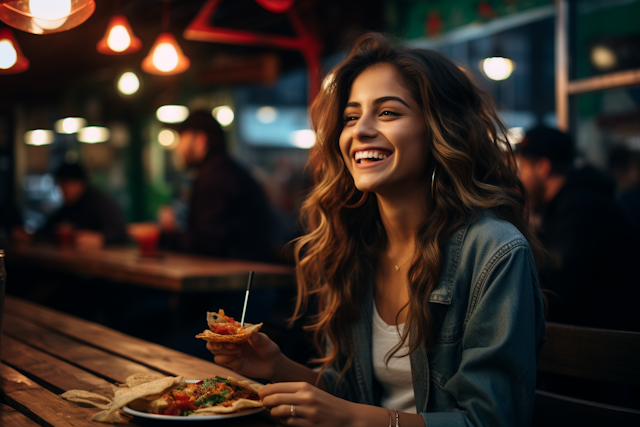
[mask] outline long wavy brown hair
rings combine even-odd
[[[542,258],[542,247],[529,227],[525,203],[524,187],[518,178],[514,156],[506,137],[507,131],[497,116],[491,97],[475,85],[466,72],[442,55],[434,51],[392,45],[386,37],[377,33],[369,33],[359,38],[349,56],[327,74],[320,93],[309,110],[317,137],[316,145],[311,149],[308,165],[314,184],[302,207],[301,220],[306,234],[295,241],[295,253],[298,296],[293,320],[299,318],[312,300],[317,309],[306,328],[313,332],[314,342],[322,357],[313,360],[324,369],[335,362],[340,352],[348,357],[342,375],[350,367],[354,355],[353,342],[348,325],[359,316],[358,303],[374,279],[376,262],[387,241],[375,194],[364,194],[357,189],[340,152],[339,138],[343,128],[343,113],[353,81],[362,71],[375,64],[386,63],[395,66],[403,78],[403,83],[420,106],[429,130],[429,137],[424,141],[430,152],[424,164],[430,176],[436,170],[433,191],[424,194],[429,213],[417,231],[417,245],[408,273],[409,298],[406,325],[400,342],[386,360],[404,345],[412,331],[409,353],[415,351],[423,338],[429,349],[435,340],[428,299],[438,282],[442,266],[444,248],[452,232],[481,211],[488,209],[517,227],[528,240],[538,263]],[[327,338],[331,344],[328,351],[324,351]]]

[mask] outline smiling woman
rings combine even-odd
[[[347,59],[332,70],[310,112],[318,141],[310,151],[309,167],[315,183],[301,211],[306,234],[296,241],[298,297],[295,316],[301,316],[310,302],[318,309],[309,326],[321,354],[319,373],[287,359],[263,333],[240,346],[208,345],[217,362],[244,374],[284,383],[267,385],[259,392],[265,406],[288,425],[410,426],[522,426],[531,424],[537,359],[544,339],[543,306],[534,259],[542,252],[528,225],[523,187],[517,177],[514,159],[490,98],[469,79],[466,73],[440,54],[428,50],[394,47],[380,34],[363,35]]]

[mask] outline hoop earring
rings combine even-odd
[[[365,191],[362,196],[360,200],[356,203],[352,205],[346,205],[345,203],[344,207],[348,209],[354,209],[359,207],[363,205],[367,199],[368,197],[369,192]]]
[[[431,190],[431,194],[433,200],[434,197],[434,184],[436,172],[437,166],[435,166],[432,175]]]

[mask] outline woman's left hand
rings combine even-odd
[[[264,405],[271,411],[271,415],[279,420],[283,424],[289,426],[331,426],[352,425],[358,405],[334,396],[305,382],[281,382],[283,383],[268,384],[259,389],[259,393]]]

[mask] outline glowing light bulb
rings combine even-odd
[[[592,48],[590,57],[592,62],[598,69],[603,70],[608,70],[616,67],[617,63],[617,57],[615,53],[609,47],[602,45],[597,45]]]
[[[314,146],[316,142],[316,135],[314,131],[309,129],[304,129],[291,132],[289,136],[291,144],[295,146],[301,148],[310,148]]]
[[[178,54],[173,46],[169,43],[160,43],[157,47],[153,55],[152,61],[157,69],[163,72],[167,72],[173,70],[178,64],[179,59]]]
[[[0,69],[8,69],[12,67],[16,64],[18,58],[16,50],[10,40],[2,39],[4,40],[0,40]]]
[[[71,0],[30,0],[29,5],[30,11],[34,18],[34,22],[41,28],[47,30],[51,30],[59,28],[66,22],[67,18],[71,13]]]
[[[158,120],[164,123],[180,123],[184,121],[189,115],[189,110],[186,106],[176,105],[164,105],[159,108],[156,112],[156,116]]]
[[[126,28],[122,25],[115,25],[111,30],[108,37],[107,42],[109,48],[116,52],[123,52],[130,46],[131,42],[131,38]]]
[[[234,112],[230,107],[225,105],[226,106],[221,106],[217,107],[212,110],[212,114],[220,124],[221,126],[225,127],[229,125],[233,122],[234,118]]]
[[[90,127],[85,127],[79,130],[78,137],[78,141],[91,144],[104,142],[110,139],[110,132],[108,128],[95,126],[88,126]]]
[[[168,148],[172,146],[177,144],[175,143],[179,140],[179,136],[176,131],[169,129],[162,129],[159,133],[158,138],[158,142],[163,146]]]
[[[140,82],[137,76],[134,72],[128,71],[123,73],[119,79],[117,85],[118,89],[122,94],[127,95],[131,95],[137,92],[140,87]]]
[[[482,67],[484,72],[490,79],[498,81],[507,79],[513,71],[514,67],[514,62],[507,58],[499,57],[492,57],[490,58],[486,58],[482,63]]]
[[[67,117],[59,120],[54,124],[54,128],[57,133],[67,134],[71,134],[76,133],[82,128],[86,126],[87,122],[85,119],[77,117]]]
[[[26,132],[24,137],[26,144],[36,146],[48,145],[53,143],[55,137],[53,132],[50,130],[36,129],[38,130],[34,130]]]
[[[278,113],[277,109],[273,107],[269,106],[263,106],[257,110],[256,114],[257,118],[261,123],[268,124],[273,123],[277,119]]]

